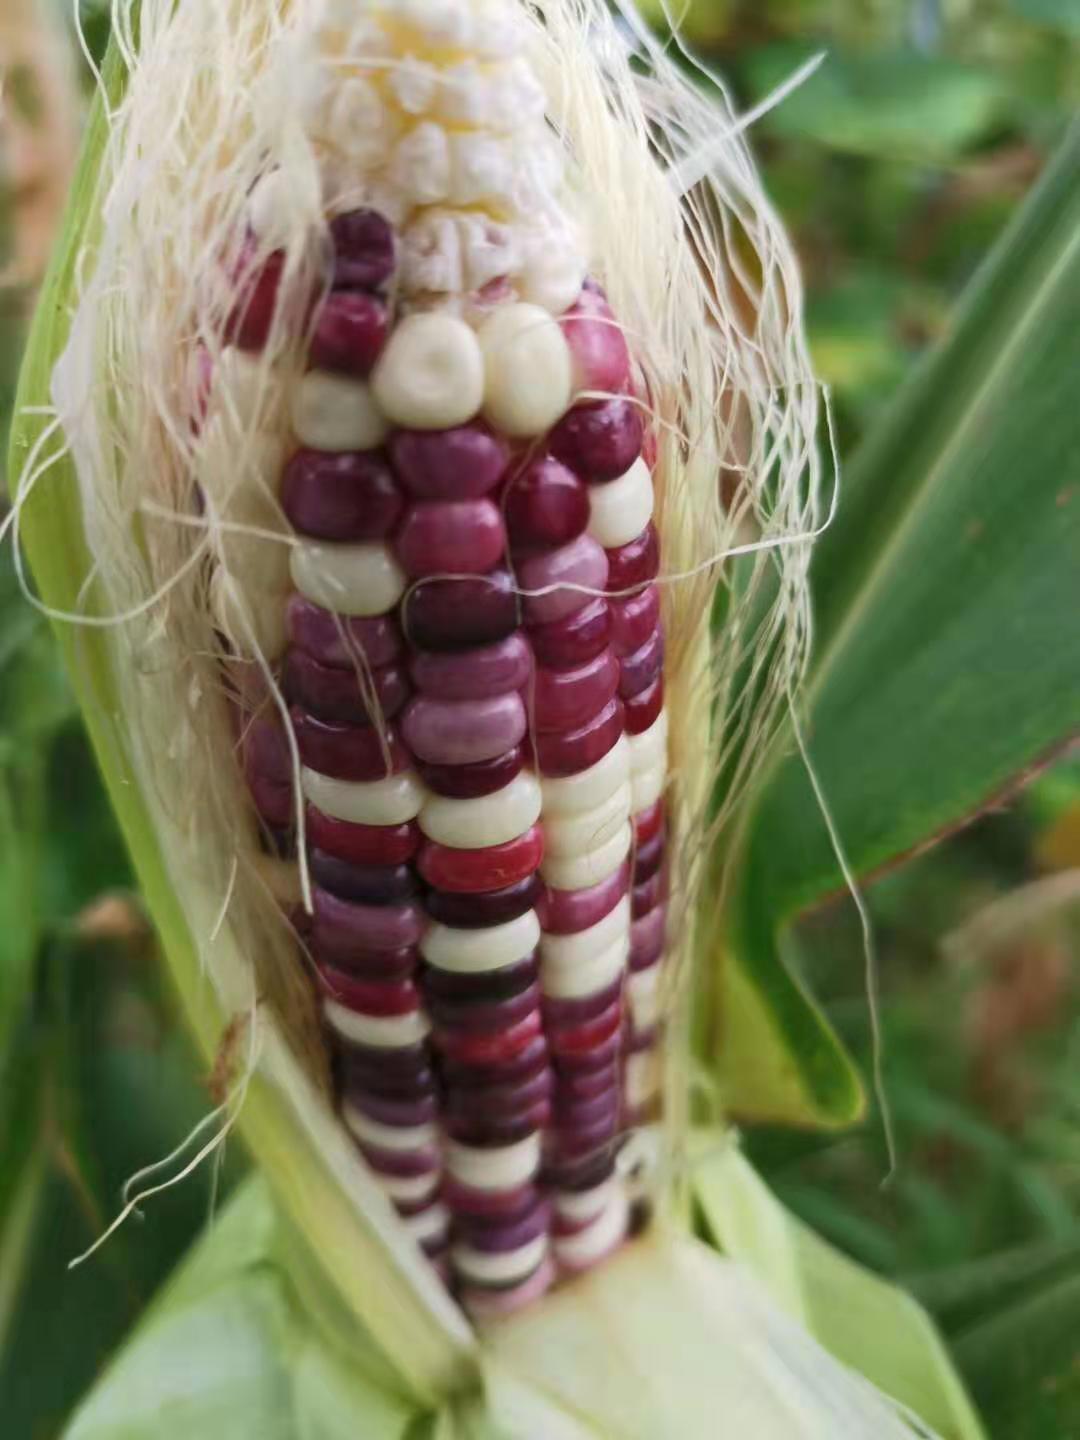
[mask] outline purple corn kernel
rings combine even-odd
[[[352,1011],[377,1018],[385,1018],[415,1013],[420,1007],[419,991],[412,980],[390,983],[373,983],[358,981],[338,970],[325,969],[320,972],[320,983],[326,996]]]
[[[631,927],[630,968],[635,971],[647,969],[661,959],[664,952],[666,937],[667,909],[665,905],[659,905],[643,918],[633,921]]]
[[[515,995],[491,1000],[450,1001],[428,995],[428,1009],[432,1018],[440,1028],[448,1030],[491,1031],[515,1025],[538,1008],[540,1000],[539,987],[534,985]]]
[[[406,571],[415,578],[429,575],[486,574],[502,561],[506,546],[506,536],[502,518],[497,508],[489,499],[457,501],[419,502],[410,506],[396,540],[397,555]]]
[[[399,1178],[417,1178],[421,1176],[436,1175],[441,1168],[441,1158],[437,1149],[429,1148],[413,1151],[394,1151],[384,1150],[363,1142],[357,1142],[359,1149],[373,1170],[381,1174]]]
[[[394,273],[397,263],[396,240],[393,228],[383,216],[371,209],[358,209],[338,216],[331,221],[329,229],[334,251],[333,280],[335,287],[343,289],[375,289],[386,284]]]
[[[594,1073],[609,1066],[617,1060],[621,1052],[621,1036],[618,1030],[592,1048],[581,1051],[565,1052],[552,1057],[557,1073],[581,1074]]]
[[[317,605],[298,594],[292,594],[287,605],[287,631],[292,645],[326,667],[352,669],[362,662],[374,668],[387,665],[398,657],[403,649],[403,640],[396,619],[390,615],[371,618],[342,617]]]
[[[566,1075],[560,1075],[556,1095],[556,1104],[571,1103],[577,1100],[590,1100],[619,1089],[622,1083],[622,1070],[620,1062],[616,1062],[608,1067],[591,1073]]]
[[[360,677],[355,670],[340,669],[322,665],[303,650],[290,649],[286,661],[284,684],[289,700],[319,719],[354,726],[371,725],[374,718],[389,720],[397,714],[408,700],[411,690],[404,666],[394,663],[369,671],[362,691]]]
[[[660,869],[664,861],[666,837],[665,832],[662,828],[652,839],[645,843],[638,845],[634,857],[633,881],[636,886],[652,878]]]
[[[616,1085],[591,1098],[574,1097],[568,1102],[561,1096],[557,1096],[555,1104],[554,1125],[556,1132],[570,1130],[585,1130],[604,1122],[611,1125],[617,1122],[621,1106],[620,1086]]]
[[[402,730],[406,741],[415,756],[430,764],[455,766],[477,764],[497,759],[518,746],[525,736],[527,727],[525,708],[519,694],[512,692],[490,698],[459,701],[438,700],[427,696],[418,696],[409,703],[402,718]]]
[[[535,728],[541,732],[562,732],[578,728],[588,723],[614,698],[620,684],[620,667],[612,651],[608,648],[591,660],[577,667],[559,670],[542,667],[537,670],[532,695],[532,718]]]
[[[571,615],[556,621],[530,627],[529,638],[537,663],[554,669],[567,668],[586,663],[604,651],[610,639],[612,626],[609,604],[605,599],[596,596]]]
[[[620,1129],[620,1108],[616,1105],[611,1108],[610,1112],[590,1124],[566,1124],[552,1130],[552,1143],[557,1154],[568,1159],[579,1157],[585,1158],[614,1139]]]
[[[624,732],[622,703],[614,698],[587,724],[575,730],[561,734],[542,734],[534,737],[534,747],[539,770],[546,778],[564,777],[580,773],[598,763],[615,745]]]
[[[425,909],[432,920],[450,927],[480,929],[507,923],[521,916],[536,905],[542,888],[538,874],[519,882],[487,894],[469,895],[451,892],[430,891],[425,900]]]
[[[478,1114],[497,1117],[517,1114],[541,1101],[550,1099],[554,1092],[554,1080],[551,1070],[545,1067],[523,1081],[512,1085],[499,1085],[488,1087],[453,1087],[450,1093],[453,1104],[470,1108]]]
[[[420,961],[419,950],[414,946],[406,946],[390,950],[353,951],[345,960],[334,961],[342,975],[371,983],[399,981],[409,979],[415,974]],[[316,954],[315,959],[320,960],[325,958]]]
[[[348,1091],[345,1098],[359,1111],[377,1122],[395,1127],[408,1128],[428,1123],[438,1118],[439,1103],[434,1094],[415,1099],[394,1099],[359,1090]]]
[[[245,351],[261,351],[266,344],[272,329],[279,298],[285,258],[282,252],[274,251],[259,265],[254,262],[254,244],[245,247],[237,266],[237,301],[226,322],[225,335],[228,341]]]
[[[447,1135],[460,1143],[473,1145],[507,1145],[516,1143],[543,1129],[550,1120],[551,1109],[549,1101],[541,1101],[518,1115],[507,1117],[484,1117],[449,1105],[444,1120]]]
[[[464,1063],[453,1059],[443,1059],[442,1072],[447,1086],[461,1089],[513,1084],[534,1075],[548,1066],[549,1059],[546,1041],[539,1034],[510,1059],[491,1064]]]
[[[300,533],[337,542],[373,541],[383,539],[395,528],[404,511],[405,501],[384,455],[380,451],[335,453],[306,449],[296,451],[285,467],[282,483],[282,505],[288,519]]]
[[[388,338],[390,327],[390,313],[384,301],[361,291],[338,290],[329,292],[318,311],[308,357],[313,367],[362,377],[366,377],[374,366]]]
[[[410,663],[411,678],[418,691],[434,698],[455,701],[485,699],[522,689],[529,681],[533,668],[531,650],[523,635],[515,633],[496,644],[454,654],[435,654],[421,653],[413,656]]]
[[[423,1042],[392,1048],[370,1046],[359,1042],[352,1042],[342,1046],[340,1068],[347,1086],[370,1089],[379,1093],[392,1093],[389,1087],[396,1084],[399,1093],[409,1086],[408,1093],[416,1093],[421,1087],[434,1088],[436,1083],[429,1046]]]
[[[458,1219],[455,1229],[468,1244],[478,1250],[490,1253],[505,1253],[519,1249],[548,1232],[551,1221],[550,1203],[541,1198],[520,1217],[501,1221],[470,1219],[464,1216]]]
[[[575,387],[578,391],[592,391],[618,395],[626,389],[631,375],[631,358],[625,338],[609,306],[601,294],[585,289],[573,307],[565,313],[560,322],[572,355]]]
[[[383,866],[354,865],[319,850],[309,852],[308,861],[312,879],[316,885],[338,898],[351,902],[378,905],[398,904],[415,898],[419,891],[419,883],[409,865]]]
[[[437,794],[452,798],[477,798],[497,792],[510,783],[523,768],[524,752],[521,746],[516,746],[504,754],[491,760],[469,765],[434,765],[419,761],[417,769],[428,788]]]
[[[417,649],[444,652],[457,652],[500,642],[519,628],[519,610],[515,584],[509,573],[503,568],[487,575],[425,580],[414,586],[404,601],[404,627],[411,644]]]
[[[662,1039],[663,1027],[658,1024],[642,1030],[635,1030],[631,1024],[624,1042],[625,1048],[628,1054],[642,1053],[655,1048]]]
[[[432,1042],[446,1063],[473,1068],[487,1068],[515,1062],[522,1053],[527,1053],[535,1039],[542,1038],[542,1025],[538,1006],[533,1008],[512,1024],[505,1024],[494,1030],[475,1031],[446,1026],[434,1032]]]
[[[661,870],[647,880],[635,885],[632,892],[632,916],[635,921],[643,918],[667,898],[667,877],[662,867]]]
[[[592,1190],[609,1179],[615,1172],[615,1147],[608,1145],[592,1156],[572,1158],[552,1155],[546,1156],[541,1179],[546,1184],[561,1190],[576,1193]]]
[[[399,430],[392,439],[390,448],[394,468],[402,483],[411,494],[423,500],[459,501],[480,498],[490,493],[502,480],[510,460],[510,450],[505,442],[480,425],[468,425],[448,430],[421,432]]]
[[[296,810],[292,787],[275,783],[257,775],[248,777],[248,787],[259,816],[272,828],[284,829],[290,826],[295,818]]]
[[[597,1018],[609,1010],[612,1005],[620,1001],[622,990],[621,978],[592,995],[577,999],[543,999],[542,1010],[546,1026],[553,1031]]]
[[[576,933],[589,928],[603,919],[612,911],[627,892],[630,880],[630,865],[628,860],[610,877],[594,886],[574,891],[563,891],[546,887],[537,909],[543,930],[547,933],[556,935]]]
[[[310,804],[306,810],[307,843],[355,864],[398,864],[412,859],[420,848],[422,836],[414,822],[391,827],[355,824],[326,815]]]
[[[539,1193],[534,1185],[528,1184],[510,1191],[491,1191],[475,1190],[462,1185],[447,1175],[443,1182],[443,1198],[459,1222],[466,1216],[482,1220],[497,1219],[508,1221],[530,1211],[538,1199]]]
[[[595,1047],[601,1046],[614,1035],[617,1039],[622,1029],[624,1014],[621,995],[599,1014],[579,1020],[576,1024],[551,1028],[547,1036],[549,1048],[555,1061],[571,1059],[583,1054],[590,1054]]]
[[[585,534],[560,549],[525,556],[518,567],[519,584],[524,594],[525,617],[529,625],[541,625],[560,620],[579,611],[608,585],[608,555],[591,536]]]
[[[662,628],[658,626],[639,648],[622,659],[620,666],[619,693],[624,700],[637,696],[655,681],[661,674],[664,658],[664,636]]]
[[[654,525],[650,523],[638,538],[621,547],[606,551],[609,566],[608,589],[614,597],[648,584],[657,578],[660,561],[658,536]]]
[[[350,726],[328,723],[295,708],[291,716],[301,760],[309,768],[321,774],[346,781],[369,782],[409,768],[410,757],[394,727]]]
[[[625,724],[627,733],[633,735],[640,734],[649,729],[658,718],[663,707],[664,697],[664,678],[661,672],[645,689],[624,700]]]
[[[582,534],[588,526],[590,510],[587,488],[579,478],[555,459],[548,457],[530,463],[508,483],[504,498],[504,516],[510,541],[517,549],[524,550],[564,546]]]
[[[550,443],[554,455],[576,473],[594,483],[612,480],[622,476],[641,455],[645,426],[639,406],[628,397],[579,404],[569,411],[552,433]]]
[[[274,786],[291,786],[293,777],[293,765],[288,739],[280,718],[275,710],[255,716],[242,727],[241,744],[245,773],[250,778],[258,777]]]
[[[344,901],[315,886],[313,890],[314,923],[313,928],[314,942],[322,956],[347,956],[351,953],[385,950],[396,950],[418,944],[426,927],[422,909],[415,902],[392,905],[362,905]]]
[[[659,627],[661,611],[659,590],[654,584],[636,594],[610,601],[612,617],[612,647],[620,658],[628,657],[643,646]]]
[[[424,973],[424,985],[427,993],[447,1001],[493,1000],[515,995],[532,985],[537,978],[538,968],[535,956],[493,971],[472,974],[446,971],[428,966]]]

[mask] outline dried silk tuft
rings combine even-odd
[[[218,964],[222,932],[241,937],[259,988],[318,1075],[324,1066],[312,1001],[290,930],[267,902],[256,833],[231,745],[209,580],[243,589],[231,568],[240,544],[288,547],[292,538],[263,469],[287,439],[288,396],[303,370],[304,334],[283,310],[240,400],[216,406],[200,429],[191,424],[200,346],[220,366],[229,296],[213,282],[239,260],[248,192],[268,167],[279,168],[292,198],[285,234],[274,235],[285,256],[283,294],[317,284],[328,251],[319,168],[293,77],[324,14],[320,0],[142,0],[137,29],[128,0],[114,0],[114,31],[129,76],[112,116],[98,183],[102,222],[83,258],[69,346],[54,376],[55,418],[22,476],[15,512],[67,445],[74,456],[92,568],[83,588],[85,611],[57,619],[109,627],[139,781],[154,803],[174,881],[227,1014],[250,1008],[250,977]],[[828,522],[836,496],[819,456],[820,399],[801,330],[802,292],[794,255],[761,185],[732,104],[716,78],[688,73],[623,0],[612,14],[604,0],[522,0],[536,65],[568,157],[572,198],[601,277],[641,364],[660,448],[656,520],[662,539],[671,753],[676,811],[678,951],[690,955],[694,906],[722,837],[783,729],[806,672],[811,634],[808,570],[814,538]],[[685,1130],[685,1030],[672,1026],[668,1135],[677,1150]],[[236,465],[210,487],[198,483],[213,445],[225,445]],[[674,966],[671,1004],[685,1007],[687,965]],[[248,604],[245,639],[257,654],[260,614]],[[725,600],[722,636],[711,634],[718,590]],[[255,662],[283,714],[268,662]],[[254,522],[249,507],[253,486],[265,499]]]

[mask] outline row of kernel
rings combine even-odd
[[[412,499],[397,539],[397,556],[419,585],[405,608],[416,693],[403,718],[404,735],[430,793],[419,819],[426,838],[417,866],[426,884],[425,991],[444,1092],[442,1124],[447,1140],[446,1198],[452,1217],[451,1266],[473,1313],[505,1311],[533,1299],[550,1284],[547,1207],[534,1184],[550,1102],[550,1073],[542,1031],[536,971],[538,870],[542,853],[539,786],[525,761],[527,718],[522,694],[532,675],[532,656],[520,633],[516,596],[504,587],[505,533],[501,512],[490,497],[502,481],[511,455],[506,442],[478,424],[444,430],[398,431],[390,444],[396,470]],[[442,609],[423,604],[429,586],[446,597]]]
[[[620,669],[612,641],[612,608],[603,595],[610,582],[608,549],[618,542],[629,510],[636,535],[645,492],[651,514],[651,480],[640,459],[642,428],[637,409],[623,393],[630,380],[630,359],[624,338],[602,296],[589,286],[560,323],[573,353],[577,391],[608,396],[575,404],[548,438],[547,451],[523,470],[507,491],[506,513],[537,666],[533,695],[534,743],[544,794],[545,878],[541,964],[545,1027],[556,1076],[553,1122],[548,1140],[546,1174],[554,1203],[553,1250],[564,1273],[588,1268],[621,1243],[627,1227],[627,1202],[614,1165],[623,1108],[621,1055],[630,928],[629,873],[631,790],[624,708],[618,693]]]

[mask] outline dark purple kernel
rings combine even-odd
[[[346,1098],[356,1109],[376,1122],[402,1128],[418,1126],[435,1120],[438,1115],[438,1100],[433,1092],[414,1099],[390,1098],[354,1088],[346,1093]]]
[[[587,489],[581,480],[557,460],[547,456],[530,464],[510,479],[504,495],[504,519],[511,544],[520,549],[560,547],[575,539],[585,531],[589,521],[590,507]]]
[[[392,719],[403,707],[412,693],[404,666],[392,664],[371,671],[368,680],[374,692],[374,717],[363,692],[359,675],[353,670],[325,666],[303,651],[291,648],[286,659],[284,686],[289,700],[319,719],[354,726],[371,725],[373,718]]]
[[[477,1250],[492,1253],[507,1253],[525,1246],[547,1232],[551,1222],[550,1203],[541,1199],[522,1216],[509,1221],[481,1220],[476,1218],[456,1217],[455,1229],[460,1238]]]
[[[392,1080],[411,1085],[434,1085],[435,1079],[429,1046],[423,1042],[401,1047],[385,1048],[350,1042],[342,1047],[341,1070],[347,1086],[378,1089],[380,1080],[389,1084]]]
[[[650,878],[634,886],[632,892],[632,919],[640,919],[647,915],[667,897],[667,879],[662,869]]]
[[[610,1124],[616,1122],[621,1106],[620,1086],[616,1084],[591,1098],[574,1097],[568,1101],[560,1096],[556,1097],[553,1119],[554,1126],[557,1131],[587,1129],[605,1120]]]
[[[621,660],[620,669],[619,694],[625,700],[637,695],[648,687],[662,672],[664,657],[664,636],[662,628],[658,626],[641,647]]]
[[[278,302],[285,261],[284,253],[276,250],[259,263],[254,260],[254,244],[245,246],[237,264],[237,300],[226,322],[225,335],[229,342],[246,351],[260,351],[266,344],[272,329]]]
[[[429,967],[424,971],[424,987],[429,994],[449,1001],[492,1000],[515,995],[533,984],[539,972],[535,957],[530,957],[515,964],[502,967],[497,970],[473,974],[451,972]]]
[[[624,474],[640,456],[644,437],[644,427],[641,410],[632,399],[618,397],[608,400],[584,403],[571,409],[552,432],[550,444],[554,455],[576,473],[594,483],[612,480]]]
[[[536,905],[542,890],[542,883],[537,873],[515,884],[483,894],[472,895],[461,893],[438,891],[430,891],[425,900],[425,909],[432,920],[454,928],[485,928],[506,923],[518,918]]]
[[[577,1075],[560,1075],[556,1095],[556,1103],[572,1103],[579,1099],[588,1100],[620,1087],[622,1083],[622,1074],[621,1065],[617,1062],[607,1068],[595,1072]]]
[[[562,1190],[574,1192],[584,1192],[595,1188],[610,1178],[615,1173],[615,1147],[607,1146],[599,1154],[577,1159],[559,1159],[552,1157],[545,1163],[542,1177],[545,1183]]]
[[[333,453],[301,448],[291,458],[285,468],[282,483],[282,505],[287,517],[299,533],[338,542],[372,541],[385,538],[399,522],[406,504],[383,453],[378,451]]]
[[[622,987],[622,978],[592,995],[577,999],[556,999],[544,998],[542,1008],[546,1026],[553,1029],[580,1024],[595,1018],[600,1015],[619,999]]]
[[[635,887],[653,878],[658,872],[663,864],[666,838],[665,831],[662,830],[649,841],[638,846],[635,853],[633,878]]]
[[[265,853],[284,859],[293,859],[296,852],[296,832],[294,828],[276,828],[272,826],[264,826],[260,836]]]
[[[614,596],[646,585],[657,577],[660,562],[658,537],[655,527],[652,522],[638,538],[624,546],[605,551],[609,562],[608,592]]]
[[[440,1028],[475,1031],[496,1030],[516,1024],[537,1008],[540,1001],[539,987],[534,985],[516,995],[492,1000],[449,1001],[428,995],[427,1005],[430,1015]]]
[[[612,647],[618,656],[627,657],[644,645],[660,625],[661,608],[659,592],[655,586],[650,586],[636,594],[613,600],[611,604],[612,616]]]
[[[314,916],[314,941],[321,955],[331,957],[333,963],[343,969],[349,969],[348,960],[351,954],[383,950],[395,950],[418,944],[425,927],[423,915],[419,905],[413,902],[376,906],[345,901],[316,886],[312,893]],[[346,963],[338,965],[343,957]]]
[[[331,221],[329,229],[334,249],[333,284],[340,289],[374,289],[384,285],[393,274],[397,263],[396,242],[393,228],[383,216],[371,209],[358,209],[336,217]]]
[[[566,1124],[552,1130],[551,1140],[556,1153],[568,1158],[588,1156],[598,1148],[612,1141],[618,1133],[620,1120],[619,1106],[614,1106],[609,1113],[588,1124]]]
[[[436,1076],[426,1056],[422,1057],[409,1068],[399,1063],[397,1067],[380,1062],[358,1061],[353,1046],[342,1051],[339,1067],[344,1092],[359,1091],[394,1099],[420,1099],[426,1096],[435,1096],[438,1092]],[[388,1052],[395,1056],[401,1052]]]
[[[358,949],[351,951],[345,959],[335,958],[334,962],[342,972],[361,981],[375,983],[409,979],[414,975],[420,962],[419,949],[414,946],[405,946],[395,949],[379,951]],[[313,957],[318,961],[327,960],[328,956],[320,955],[316,945]]]
[[[496,759],[458,766],[430,764],[418,761],[416,768],[429,789],[437,794],[451,798],[476,798],[495,793],[510,783],[522,769],[524,762],[524,751],[520,744]]]
[[[248,787],[260,818],[270,827],[280,829],[288,827],[295,818],[296,808],[291,785],[284,785],[269,781],[258,775],[248,777]]]
[[[355,1142],[373,1169],[379,1173],[402,1178],[412,1178],[439,1172],[442,1159],[436,1149],[425,1149],[414,1151],[390,1151],[379,1149],[365,1142]]]
[[[414,648],[444,652],[466,650],[502,640],[519,628],[520,620],[518,599],[513,579],[506,570],[497,570],[487,575],[424,580],[413,586],[403,604],[405,633]]]
[[[350,726],[328,723],[295,708],[291,716],[301,760],[309,768],[321,774],[346,781],[370,782],[408,768],[410,758],[394,727]]]
[[[354,865],[318,850],[311,850],[307,856],[312,879],[319,887],[344,900],[377,905],[395,904],[414,898],[418,893],[419,885],[411,867],[407,865],[387,866],[368,866]]]
[[[459,1111],[449,1107],[444,1120],[446,1131],[453,1139],[465,1144],[490,1144],[494,1145],[513,1144],[544,1128],[550,1119],[550,1102],[542,1101],[517,1115],[508,1117],[483,1117],[466,1110]]]
[[[621,1035],[617,1032],[588,1051],[556,1056],[554,1063],[557,1073],[592,1073],[611,1065],[619,1056],[621,1048]]]
[[[509,1084],[523,1080],[548,1067],[549,1060],[546,1042],[541,1034],[534,1039],[511,1059],[492,1065],[476,1065],[444,1061],[442,1065],[442,1072],[447,1085],[454,1088],[485,1087]]]
[[[390,615],[371,618],[344,617],[317,605],[299,594],[292,594],[287,605],[287,629],[291,643],[325,666],[351,669],[361,662],[376,668],[394,661],[403,651],[403,640],[396,619]]]
[[[291,786],[293,775],[293,762],[286,732],[276,710],[270,710],[248,719],[241,730],[241,744],[245,773],[250,778],[256,777],[272,785]]]
[[[586,663],[607,649],[611,633],[611,616],[607,601],[599,597],[595,597],[571,615],[559,620],[529,627],[529,637],[537,663],[554,669],[570,667]]]
[[[529,1108],[540,1101],[550,1099],[554,1092],[554,1080],[551,1070],[545,1066],[519,1083],[508,1085],[504,1084],[487,1087],[453,1087],[449,1093],[449,1104],[470,1108],[479,1115],[499,1117],[516,1114]]]
[[[499,484],[509,464],[510,452],[505,442],[480,425],[468,425],[441,431],[397,431],[390,443],[391,457],[395,470],[403,485],[417,498],[432,500],[461,500],[484,497]]]
[[[312,367],[364,377],[370,373],[386,342],[390,328],[390,314],[386,303],[368,293],[340,290],[328,293],[317,314],[309,354]]]
[[[443,1198],[452,1210],[456,1219],[464,1217],[484,1223],[490,1222],[501,1223],[522,1216],[532,1208],[539,1196],[536,1186],[530,1183],[511,1191],[494,1191],[474,1190],[462,1185],[448,1175],[444,1178],[442,1188]]]

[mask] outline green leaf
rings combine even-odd
[[[781,1206],[732,1142],[699,1163],[694,1171],[694,1190],[710,1235],[724,1252],[748,1266],[787,1313],[804,1325],[830,1353],[915,1412],[946,1440],[977,1440],[984,1432],[929,1317],[908,1294],[871,1273],[826,1243]]]
[[[1075,622],[1080,570],[1080,410],[1074,392],[1080,365],[1080,127],[1072,135],[976,282],[948,341],[916,372],[888,418],[848,469],[839,517],[821,545],[815,568],[816,652],[806,702],[805,739],[839,836],[856,872],[864,875],[896,862],[964,822],[1061,746],[1080,726],[1080,629]],[[774,935],[799,909],[843,888],[843,877],[801,756],[793,750],[776,764],[748,824],[742,883],[733,908],[734,945],[718,1049],[722,1077],[735,1110],[805,1123],[837,1123],[853,1118],[850,1070],[835,1045],[820,1039],[820,1021],[783,965]],[[770,1031],[783,1066],[758,1095],[727,1061],[745,1024]]]
[[[1002,81],[991,71],[912,51],[864,54],[831,49],[819,70],[767,116],[762,124],[776,135],[810,139],[838,150],[865,155],[938,162],[957,156],[990,130],[1003,113]],[[753,53],[744,61],[748,81],[755,95],[766,95],[794,73],[815,51],[805,44],[780,44]]]

